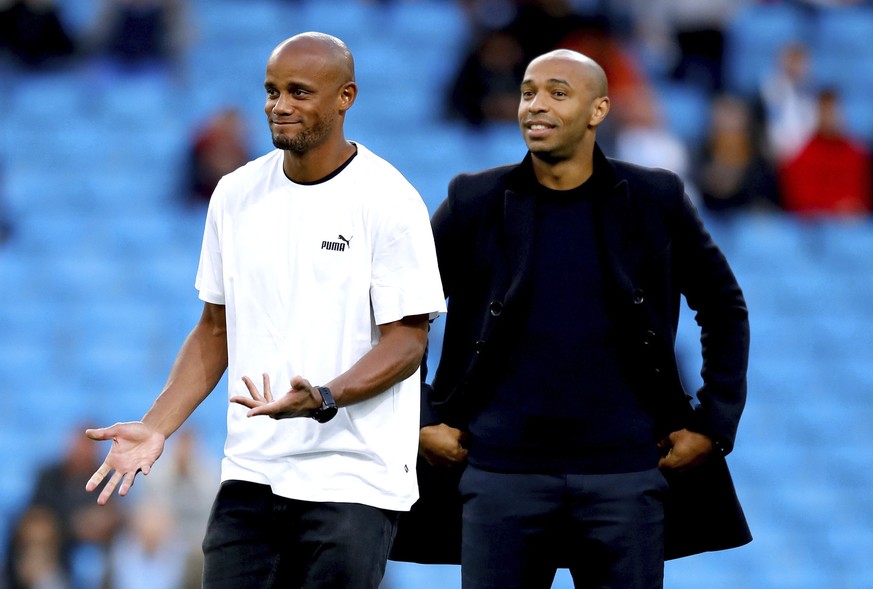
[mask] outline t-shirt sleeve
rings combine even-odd
[[[220,243],[221,199],[222,182],[220,182],[210,200],[203,236],[200,258],[194,287],[199,291],[199,297],[203,302],[224,305],[225,301],[223,278],[223,267]]]
[[[446,312],[445,301],[438,269],[433,237],[426,208],[419,196],[415,194],[389,210],[382,225],[377,233],[373,251],[371,298],[376,323],[380,325],[399,320],[407,316],[426,314],[431,320]]]

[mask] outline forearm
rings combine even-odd
[[[348,370],[327,383],[320,383],[330,388],[339,406],[347,406],[373,397],[414,374],[419,367],[427,341],[427,315],[406,317],[399,321],[380,326],[382,335],[379,343]]]
[[[222,377],[228,365],[226,327],[224,323],[223,308],[211,308],[207,305],[204,315],[185,340],[176,358],[166,383],[161,393],[142,419],[143,423],[167,437],[177,430],[216,386]],[[220,313],[219,320],[211,316]]]

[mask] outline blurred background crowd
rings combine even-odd
[[[83,487],[107,449],[84,439],[83,428],[140,417],[160,389],[176,351],[200,312],[193,285],[206,206],[218,177],[272,148],[263,118],[263,67],[269,51],[283,38],[316,29],[342,37],[356,57],[360,95],[346,125],[348,135],[393,162],[419,190],[433,212],[453,175],[521,159],[525,150],[515,123],[520,78],[529,59],[554,47],[573,47],[600,62],[609,77],[613,109],[598,137],[607,155],[678,172],[737,273],[749,302],[753,341],[748,406],[730,462],[756,541],[740,549],[667,563],[668,588],[873,588],[873,340],[873,179],[873,1],[830,0],[0,0],[0,384],[6,406],[0,413],[0,589],[180,589],[199,586],[199,543],[217,483],[226,402],[222,386],[201,406],[147,478],[140,478],[130,496],[100,509]],[[456,568],[391,564],[384,585],[393,589],[459,586]],[[677,343],[690,391],[700,379],[693,317],[685,312]],[[430,362],[438,361],[440,323],[435,324]],[[572,586],[560,575],[554,587]]]

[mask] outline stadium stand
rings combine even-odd
[[[0,416],[0,539],[27,498],[35,469],[57,455],[69,427],[86,419],[101,424],[139,417],[161,386],[176,350],[200,311],[193,285],[205,211],[186,205],[181,190],[184,145],[196,119],[219,106],[234,104],[251,119],[256,152],[271,148],[262,119],[261,73],[266,53],[281,39],[306,29],[341,35],[357,55],[361,99],[349,115],[349,134],[393,162],[418,187],[433,212],[453,174],[517,160],[525,151],[513,125],[475,131],[441,119],[438,105],[467,29],[459,5],[443,0],[380,2],[198,0],[190,6],[197,34],[186,56],[187,80],[153,72],[142,75],[97,73],[85,63],[67,71],[25,72],[4,65],[5,87],[13,91],[1,101],[3,194],[15,225],[12,239],[0,246],[0,386],[7,406]],[[800,221],[780,213],[748,213],[707,219],[747,292],[753,336],[748,405],[735,451],[729,459],[756,540],[745,548],[668,563],[666,584],[669,588],[802,589],[873,587],[873,498],[873,306],[873,224],[870,219]],[[790,3],[761,3],[744,9],[729,30],[729,78],[738,90],[752,91],[784,39],[812,38],[814,56],[824,64],[852,59],[852,77],[837,80],[850,95],[856,84],[868,93],[849,112],[867,140],[873,139],[873,53],[871,12],[866,6],[826,16],[814,35]],[[460,586],[457,568],[390,564],[385,589],[450,588]],[[217,453],[223,441],[225,402],[221,386],[196,412],[194,421]],[[677,345],[690,388],[695,387],[699,362],[692,314],[685,312]],[[695,89],[664,85],[664,93],[702,118],[705,110]],[[91,2],[62,3],[71,22],[81,25],[91,14]],[[699,135],[687,117],[672,116],[677,133],[692,141]],[[555,579],[555,589],[573,586],[564,571]]]

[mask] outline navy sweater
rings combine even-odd
[[[484,469],[511,472],[592,473],[632,472],[656,467],[658,456],[653,437],[653,418],[641,407],[639,391],[621,364],[616,331],[609,318],[604,297],[603,276],[593,225],[592,199],[598,188],[597,175],[581,186],[570,191],[552,191],[540,186],[536,189],[537,215],[535,221],[534,263],[524,312],[515,314],[516,321],[500,345],[499,360],[490,364],[490,372],[484,380],[488,402],[470,421],[470,463]]]

